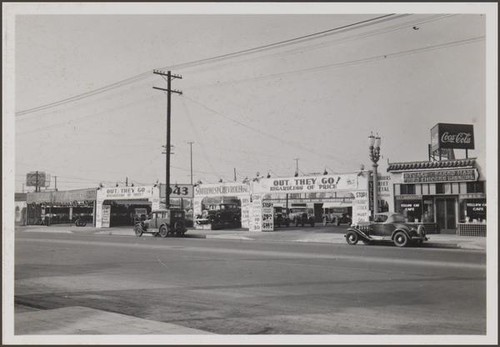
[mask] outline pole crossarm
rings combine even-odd
[[[182,77],[181,75],[173,74],[159,70],[155,70],[157,69],[153,70],[153,73],[156,74],[169,77],[173,79],[182,79]]]
[[[161,90],[167,92],[176,93],[180,95],[184,94],[182,92],[182,91],[177,90],[173,89],[172,90],[164,88],[157,87],[153,86],[153,89]]]

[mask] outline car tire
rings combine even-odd
[[[143,231],[140,225],[136,225],[134,228],[135,235],[138,237],[141,237],[143,233]]]
[[[414,241],[415,246],[420,247],[423,245],[423,240],[418,240]]]
[[[400,231],[394,235],[393,241],[394,243],[397,247],[405,247],[408,245],[408,241],[409,241],[408,237],[404,232]]]
[[[295,219],[295,226],[298,227],[299,226],[299,222],[298,219]]]
[[[159,230],[159,233],[160,237],[165,238],[166,238],[169,233],[167,227],[164,225],[162,225]]]
[[[313,221],[311,221],[310,224],[311,227],[314,227],[315,226],[315,222]]]
[[[359,238],[358,234],[352,231],[348,231],[345,237],[346,238],[346,242],[350,245],[355,245],[358,243],[359,239]]]

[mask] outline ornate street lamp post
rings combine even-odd
[[[378,178],[377,169],[378,165],[377,163],[380,157],[380,149],[381,139],[378,135],[375,137],[372,132],[369,138],[369,153],[370,159],[373,163],[372,168],[373,166],[373,212],[374,214],[378,212]]]

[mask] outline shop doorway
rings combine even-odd
[[[436,218],[439,228],[442,233],[456,233],[456,198],[436,198]]]

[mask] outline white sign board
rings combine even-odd
[[[274,213],[273,202],[263,201],[262,204],[262,231],[273,231],[274,229]]]
[[[353,214],[352,219],[352,224],[356,225],[361,222],[368,222],[370,214],[369,205],[369,199],[367,191],[358,191],[354,193],[355,198],[353,202],[352,213]]]
[[[252,195],[252,201],[250,206],[249,217],[249,231],[262,231],[262,197],[258,195],[254,195],[253,197]]]
[[[109,228],[110,226],[111,205],[103,205],[102,208],[102,227]]]

